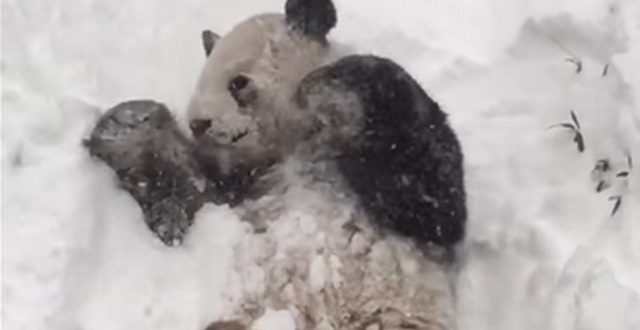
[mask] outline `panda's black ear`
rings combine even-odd
[[[286,17],[286,21],[290,29],[294,31],[313,38],[324,40],[327,34],[336,24],[337,20],[335,7],[331,0],[287,0],[285,8]]]
[[[204,30],[202,33],[202,41],[205,52],[205,55],[208,57],[212,51],[216,43],[220,38],[221,37],[210,30]]]

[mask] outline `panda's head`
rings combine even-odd
[[[291,99],[300,81],[311,71],[324,63],[329,52],[326,36],[336,23],[336,12],[331,0],[288,0],[285,6],[285,14],[263,14],[249,18],[236,26],[222,38],[211,32],[203,32],[203,39],[207,59],[188,109],[189,124],[194,136],[202,146],[216,152],[220,150],[241,150],[246,162],[251,162],[250,157],[262,157],[261,153],[279,153],[297,138],[297,129],[305,123],[300,123],[295,110],[291,109]]]

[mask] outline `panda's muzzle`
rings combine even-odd
[[[213,143],[219,145],[226,145],[235,143],[245,137],[249,134],[249,129],[247,129],[232,131],[225,129],[217,128],[219,129],[212,128],[212,120],[202,119],[193,119],[189,125],[193,135],[198,141]]]
[[[203,136],[211,126],[211,120],[205,119],[195,119],[190,121],[189,126],[191,130],[193,135],[195,138],[199,138]]]
[[[249,134],[249,130],[245,130],[232,136],[231,139],[231,143],[235,143],[243,138]]]

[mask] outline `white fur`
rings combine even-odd
[[[241,283],[254,283],[257,276],[261,285],[243,285],[242,298],[227,318],[239,319],[248,324],[270,309],[286,311],[295,318],[296,329],[333,330],[381,329],[394,330],[408,329],[431,330],[453,329],[453,300],[449,285],[447,272],[442,265],[427,258],[410,242],[398,237],[381,237],[354,204],[352,198],[343,192],[343,185],[338,181],[328,182],[316,179],[316,175],[297,175],[308,171],[309,164],[292,161],[283,164],[288,189],[279,196],[270,195],[254,203],[243,217],[249,221],[255,221],[268,228],[262,233],[248,236],[238,248],[236,269]]]
[[[189,119],[204,119],[212,121],[212,125],[207,132],[217,144],[225,144],[217,136],[230,136],[236,132],[249,131],[249,135],[236,143],[241,147],[255,147],[261,149],[281,149],[296,134],[290,129],[299,125],[295,110],[291,108],[291,98],[300,80],[312,70],[323,64],[328,54],[328,47],[318,42],[310,40],[291,32],[287,28],[284,15],[276,14],[264,14],[249,19],[239,24],[219,40],[206,62],[196,90],[191,100],[188,112]],[[257,100],[245,108],[240,108],[227,89],[228,81],[239,74],[249,77],[258,89]]]

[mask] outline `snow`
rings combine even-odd
[[[253,325],[252,330],[267,330],[274,329],[291,330],[295,330],[295,324],[292,316],[286,311],[279,311],[267,310],[263,316],[257,320],[255,324]]]
[[[331,39],[355,51],[389,56],[407,68],[448,113],[465,149],[469,204],[469,230],[456,283],[458,329],[640,330],[640,118],[640,3],[635,0],[489,0],[420,0],[388,1],[344,0],[336,2],[340,19]],[[116,103],[133,98],[150,98],[167,103],[180,118],[204,60],[199,33],[207,26],[220,34],[253,13],[281,10],[282,1],[126,0],[3,0],[2,25],[2,273],[3,326],[7,329],[202,329],[209,323],[229,315],[243,293],[262,289],[265,273],[256,265],[264,246],[252,240],[250,228],[233,209],[210,205],[201,210],[183,248],[167,248],[150,235],[135,202],[116,186],[115,177],[106,166],[90,159],[80,143],[100,113]],[[274,234],[287,247],[314,236],[328,205],[293,194]],[[613,173],[628,170],[627,154],[636,162],[627,179],[607,175],[612,187],[596,194],[592,170],[599,159],[609,158]],[[312,260],[310,287],[315,289],[331,279],[339,261],[319,256]],[[286,311],[270,310],[254,327],[258,329],[294,329],[292,315]],[[569,131],[547,127],[570,120],[570,109],[578,115],[586,144],[585,153],[578,153]],[[610,197],[622,195],[622,205],[613,217]],[[401,265],[409,273],[417,268],[409,259]],[[580,59],[582,72],[566,58]],[[348,212],[350,206],[344,203],[336,212]]]

